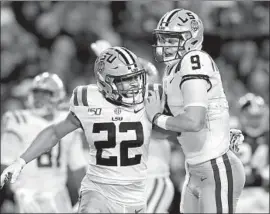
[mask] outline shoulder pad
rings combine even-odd
[[[203,51],[198,50],[194,50],[187,53],[178,64],[175,72],[179,72],[180,70],[180,74],[181,76],[190,75],[195,75],[197,74],[210,76],[215,72],[216,68],[215,64],[210,56],[210,55]]]
[[[87,106],[89,105],[88,100],[88,93],[89,93],[88,91],[89,87],[87,86],[80,86],[76,87],[73,91],[72,96],[70,100],[70,106]]]
[[[5,127],[9,126],[9,124],[15,125],[26,124],[28,122],[27,117],[24,111],[20,110],[15,110],[17,111],[9,111],[4,114],[2,118],[2,125]]]

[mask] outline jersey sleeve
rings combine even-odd
[[[86,86],[79,86],[74,89],[69,103],[70,103],[70,107],[69,110],[74,113],[76,114],[77,111],[80,111],[81,107],[87,107],[89,105],[88,94],[88,87]]]
[[[211,57],[206,53],[202,51],[190,51],[189,53],[184,56],[182,60],[179,64],[177,70],[178,73],[180,69],[180,74],[182,77],[181,84],[180,82],[180,87],[182,87],[183,83],[189,80],[193,79],[197,79],[206,81],[208,84],[207,92],[211,89],[212,85],[210,81],[210,77],[215,74],[213,73],[218,71]]]
[[[186,108],[190,106],[198,106],[207,108],[208,104],[207,86],[207,82],[203,81],[202,81],[199,79],[191,79],[183,84],[182,88],[183,100],[184,104],[184,108]]]
[[[24,148],[23,135],[21,132],[22,128],[23,129],[22,125],[26,122],[26,118],[22,113],[18,111],[13,111],[15,112],[8,112],[3,115],[1,123],[1,164],[9,165],[10,164],[15,160],[16,160],[23,150]]]
[[[81,168],[86,167],[87,165],[83,148],[82,136],[82,132],[80,131],[76,131],[71,134],[75,135],[73,136],[73,140],[69,149],[69,151],[68,164],[71,170],[74,171]]]

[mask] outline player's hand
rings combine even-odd
[[[155,91],[148,91],[149,95],[148,96],[145,100],[144,102],[147,115],[150,122],[152,122],[152,121],[154,117],[157,113],[161,113],[162,111],[162,103],[160,99],[159,91],[157,90],[153,90]]]
[[[97,40],[97,41],[91,44],[90,46],[92,50],[93,50],[97,57],[98,56],[102,53],[102,52],[111,47],[113,46],[107,41],[105,40]]]
[[[241,131],[242,130],[234,129],[230,129],[230,149],[235,152],[238,152],[239,150],[239,145],[243,143],[244,139],[244,137]]]
[[[21,171],[25,165],[27,163],[21,158],[20,158],[17,160],[5,169],[1,175],[1,189],[5,184],[6,182],[10,181],[10,183],[14,183],[17,179]]]

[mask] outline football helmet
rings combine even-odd
[[[268,118],[267,113],[267,109],[268,109],[263,98],[254,94],[250,93],[247,93],[247,94],[243,96],[239,99],[240,113],[240,122],[243,130],[253,136],[258,135],[265,131],[267,124]]]
[[[28,96],[28,104],[31,109],[37,114],[41,116],[44,116],[52,113],[56,108],[64,99],[66,94],[62,80],[60,79],[58,75],[51,73],[45,72],[41,74],[36,76],[33,80],[30,92]]]
[[[142,103],[144,99],[146,80],[146,72],[140,64],[136,55],[127,49],[123,47],[112,47],[102,52],[96,60],[94,69],[97,80],[97,84],[100,91],[106,98],[120,105],[131,106]]]
[[[201,50],[202,46],[204,29],[203,24],[200,18],[196,14],[191,11],[183,9],[175,9],[168,12],[162,17],[158,23],[157,28],[153,31],[154,41],[154,45],[153,45],[155,60],[158,62],[166,62],[182,58],[184,54],[192,50]]]

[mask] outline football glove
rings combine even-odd
[[[26,162],[21,158],[20,158],[17,160],[5,169],[1,175],[1,188],[9,181],[11,182],[9,183],[14,183],[17,179],[21,171],[26,164]]]
[[[244,137],[241,131],[242,130],[234,129],[230,129],[230,149],[234,152],[239,152],[239,145],[241,145],[243,143],[244,139]]]

